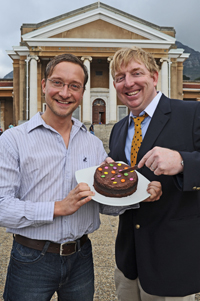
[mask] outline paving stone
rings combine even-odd
[[[95,279],[95,292],[94,301],[116,301],[117,299],[115,292],[114,277],[115,258],[114,254],[115,250],[115,238],[117,233],[118,217],[113,217],[101,215],[101,225],[99,230],[91,234],[90,237],[93,247],[93,251]],[[7,268],[10,256],[10,252],[12,243],[12,234],[6,233],[5,229],[0,227],[0,301],[3,301],[3,292],[6,276]],[[56,301],[57,297],[56,294],[52,297],[51,301]],[[196,300],[200,301],[200,294],[196,294]]]
[[[94,267],[95,273],[95,292],[94,301],[113,301],[118,299],[115,294],[114,279],[114,271],[115,261],[114,254],[115,238],[116,234],[115,227],[117,228],[118,220],[117,216],[116,218],[101,215],[101,225],[99,230],[91,234],[90,238],[92,242],[93,248]],[[3,301],[3,292],[10,255],[11,248],[12,244],[12,234],[6,233],[5,229],[0,227],[0,301]],[[56,293],[50,301],[57,301]]]

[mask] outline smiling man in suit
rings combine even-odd
[[[142,142],[137,155],[137,162],[141,173],[151,181],[161,181],[163,193],[159,201],[150,203],[142,202],[139,209],[126,211],[119,219],[119,227],[116,242],[116,261],[115,282],[119,301],[168,301],[195,300],[195,293],[200,292],[200,262],[199,258],[200,240],[200,138],[200,103],[168,98],[156,89],[158,78],[158,68],[152,55],[139,48],[124,48],[115,53],[112,64],[112,74],[118,97],[130,110],[130,114],[114,125],[110,138],[110,156],[115,160],[122,160],[131,165],[135,164],[132,158],[135,154],[132,140],[135,133],[134,118],[145,115],[141,124]]]

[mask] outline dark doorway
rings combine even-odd
[[[99,99],[96,99],[93,103],[93,118],[92,122],[94,122],[96,124],[105,124],[106,122],[106,118],[105,113],[106,115],[106,109],[104,100],[97,98]]]

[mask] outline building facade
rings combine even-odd
[[[9,124],[12,123],[13,123],[13,79],[0,79],[0,127],[3,131],[8,128]]]
[[[200,101],[200,81],[184,81],[183,84],[183,99],[186,100],[191,100]]]
[[[18,46],[13,46],[13,50],[6,51],[13,61],[13,123],[19,124],[29,119],[39,111],[45,111],[45,102],[41,87],[41,81],[44,76],[45,69],[48,62],[56,55],[64,53],[72,53],[79,57],[87,67],[89,72],[89,78],[83,100],[82,105],[74,112],[74,116],[83,122],[87,125],[93,122],[97,124],[113,124],[129,113],[127,109],[118,99],[114,88],[110,70],[113,55],[119,48],[138,46],[152,53],[160,69],[157,89],[161,91],[167,96],[174,98],[183,99],[183,62],[188,58],[189,54],[185,53],[183,49],[176,48],[175,43],[175,30],[171,27],[161,27],[99,2],[92,4],[37,24],[23,24],[21,27],[21,41]]]

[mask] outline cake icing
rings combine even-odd
[[[137,188],[138,178],[137,174],[134,170],[132,171],[126,172],[126,170],[130,167],[125,164],[121,163],[114,162],[112,163],[107,163],[103,164],[96,169],[94,176],[94,187],[97,192],[105,196],[114,197],[122,197],[130,195],[135,192]],[[119,173],[119,171],[124,171],[123,173]]]

